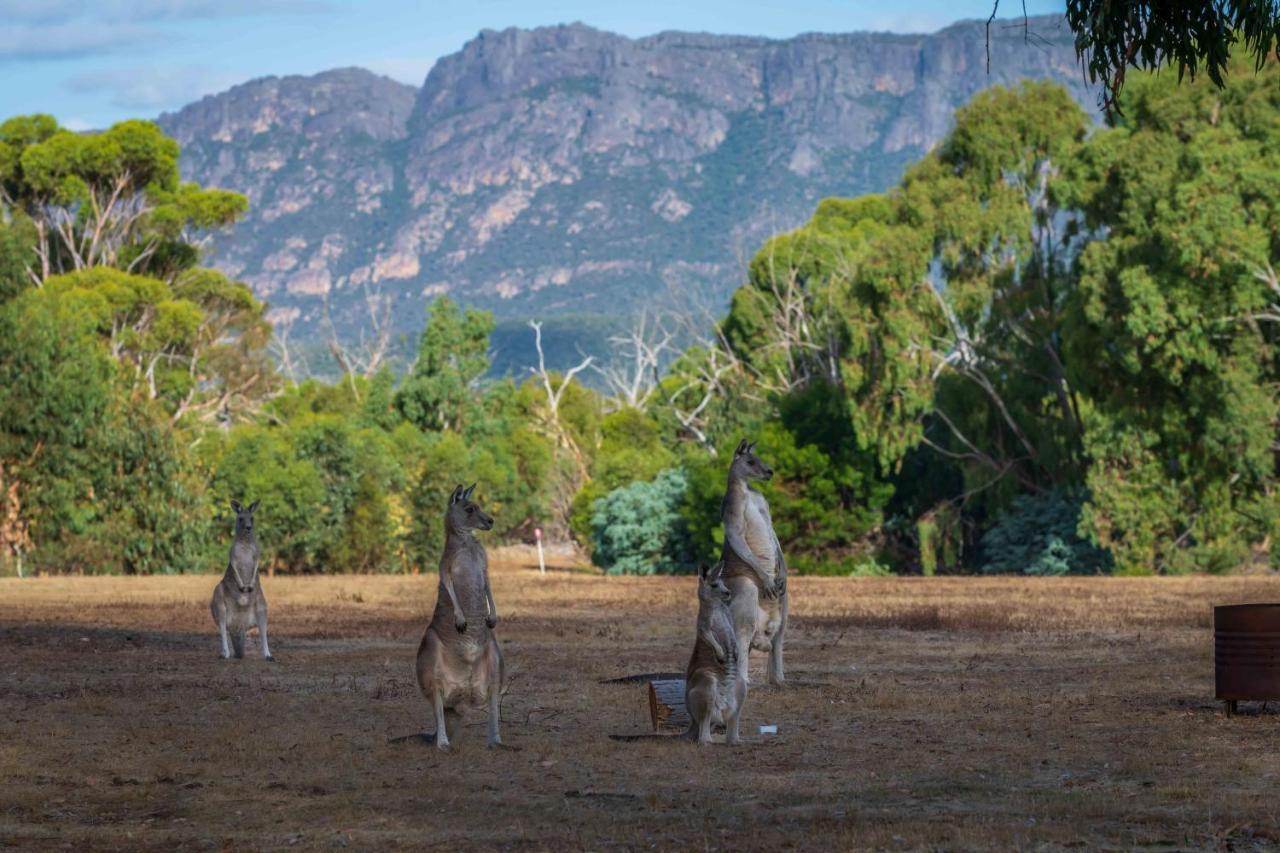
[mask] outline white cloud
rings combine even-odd
[[[56,25],[78,20],[117,22],[147,22],[291,14],[305,14],[330,11],[335,7],[323,0],[98,0],[92,3],[81,0],[0,0],[0,18],[34,25]]]
[[[146,42],[173,41],[175,33],[158,28],[165,24],[202,19],[304,14],[331,11],[334,7],[322,0],[99,0],[95,2],[78,2],[74,0],[0,0],[0,62],[12,60],[53,60],[108,54]]]
[[[106,93],[112,105],[124,110],[140,113],[154,113],[183,106],[206,95],[221,91],[238,80],[224,70],[200,66],[155,66],[107,69],[74,76],[64,81],[64,88],[75,94],[89,94]]]
[[[155,30],[131,25],[110,25],[74,22],[42,26],[11,26],[0,28],[0,60],[30,60],[61,59],[114,52],[155,40],[160,36]]]

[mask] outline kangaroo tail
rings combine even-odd
[[[413,741],[426,745],[436,745],[437,734],[433,732],[431,733],[417,733],[396,737],[388,737],[386,743],[391,744]]]
[[[640,734],[609,734],[610,739],[617,741],[631,743],[649,739],[656,739],[670,741],[677,741],[696,742],[698,734],[696,727],[691,724],[690,728],[684,732],[677,734],[644,733]]]

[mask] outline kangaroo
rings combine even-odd
[[[723,580],[725,566],[722,560],[710,569],[704,564],[700,567],[698,590],[699,609],[694,650],[686,671],[686,687],[685,702],[691,721],[685,737],[701,744],[711,743],[711,725],[725,725],[727,744],[740,744],[739,720],[747,692],[747,681],[740,676],[738,661],[738,642],[729,605],[732,593]]]
[[[728,472],[728,480],[721,513],[725,534],[722,556],[725,581],[732,594],[730,605],[738,646],[737,663],[742,681],[747,682],[749,650],[768,651],[768,682],[776,686],[785,686],[783,643],[789,604],[786,586],[786,563],[774,530],[766,498],[748,485],[753,481],[768,481],[774,471],[754,453],[754,444],[743,439],[738,446]]]
[[[492,529],[494,521],[472,500],[475,484],[468,488],[457,486],[451,495],[445,517],[446,543],[439,567],[439,582],[436,606],[417,653],[416,670],[421,692],[434,707],[436,730],[432,740],[440,750],[449,750],[459,706],[488,705],[488,748],[503,748],[499,732],[501,696],[505,688],[504,660],[492,630],[499,621],[490,586],[486,551],[471,531]]]
[[[211,613],[220,633],[222,659],[231,658],[233,646],[236,659],[243,659],[246,632],[256,624],[260,640],[262,655],[268,661],[274,660],[269,648],[267,632],[267,603],[259,581],[260,550],[253,533],[254,515],[259,506],[259,501],[255,501],[246,509],[233,499],[231,506],[236,515],[235,535],[230,551],[227,568],[222,579],[215,588],[211,602]]]

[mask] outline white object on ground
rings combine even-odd
[[[777,734],[778,730],[778,726],[775,724],[771,724],[767,725],[759,725],[759,734]]]

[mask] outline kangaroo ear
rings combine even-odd
[[[750,448],[747,441],[744,437],[740,442],[735,451],[735,456],[740,456],[744,454]]]
[[[756,445],[756,441],[752,441],[747,445],[746,452],[754,452],[755,447]]]
[[[709,567],[705,561],[700,561],[698,571],[699,577],[702,579],[707,579]]]
[[[475,489],[478,483],[474,483],[464,491],[462,497],[465,499],[470,500]]]
[[[234,512],[239,513],[242,511],[242,507],[238,501],[234,499],[230,501],[230,505]]]
[[[463,485],[458,484],[451,494],[449,501],[450,505],[457,503],[462,498],[464,490]]]
[[[723,574],[725,566],[724,561],[718,561],[711,569],[709,572],[709,579],[714,582],[720,580]]]
[[[256,500],[249,506],[248,510],[251,514],[255,512],[258,508],[260,504],[260,500]]]

